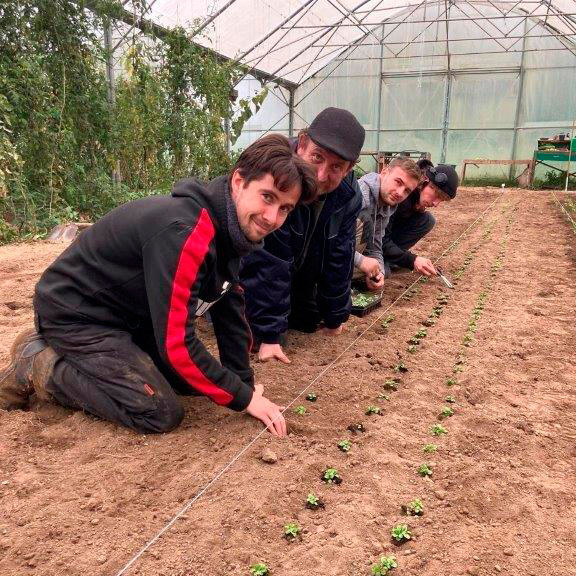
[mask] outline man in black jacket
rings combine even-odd
[[[243,151],[231,175],[218,178],[204,186],[192,178],[177,182],[170,196],[147,197],[116,208],[88,229],[45,271],[36,287],[34,302],[38,332],[23,333],[13,345],[13,363],[0,374],[0,409],[23,408],[32,393],[143,432],[166,432],[179,425],[185,413],[177,394],[199,394],[239,412],[244,410],[264,423],[274,435],[284,436],[287,428],[280,407],[264,397],[262,385],[255,385],[249,362],[250,331],[244,316],[243,294],[237,282],[240,259],[261,246],[263,237],[279,227],[299,202],[313,200],[317,191],[313,170],[293,152],[286,137],[269,134]],[[209,309],[220,354],[220,363],[209,353],[195,333],[195,318]]]
[[[309,205],[300,205],[292,212],[283,226],[266,238],[263,250],[251,254],[242,260],[241,281],[246,293],[247,316],[259,350],[258,355],[260,360],[276,359],[286,363],[291,362],[283,352],[280,341],[283,333],[290,327],[306,332],[314,332],[322,321],[324,331],[333,335],[339,334],[350,313],[350,283],[352,275],[357,217],[361,207],[361,195],[352,169],[361,151],[365,135],[364,129],[350,112],[336,108],[327,108],[318,114],[307,130],[302,130],[292,144],[298,155],[309,162],[315,169],[319,187],[317,200]]]
[[[435,167],[429,160],[419,160],[418,164],[422,171],[424,178],[421,184],[402,202],[398,205],[387,227],[382,243],[383,257],[386,277],[390,276],[392,267],[397,267],[410,269],[427,276],[436,275],[436,269],[430,259],[414,254],[409,249],[432,230],[435,225],[435,218],[428,210],[437,206],[442,202],[452,200],[456,196],[459,180],[456,171],[452,166],[440,164]]]

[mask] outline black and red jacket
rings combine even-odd
[[[249,362],[250,333],[244,314],[244,297],[237,283],[240,257],[234,248],[228,231],[225,192],[229,177],[221,177],[204,186],[194,179],[180,180],[174,187],[170,196],[148,197],[117,207],[83,233],[44,273],[36,287],[35,307],[40,317],[65,318],[67,322],[93,323],[132,332],[151,325],[160,356],[175,374],[196,390],[219,404],[238,410],[246,409],[252,398],[254,381]],[[209,308],[220,355],[220,363],[210,354],[195,333],[195,318]]]

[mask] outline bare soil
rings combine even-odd
[[[574,366],[576,281],[574,261],[576,237],[548,193],[514,189],[475,189],[462,189],[455,201],[436,210],[438,225],[416,250],[436,260],[451,244],[453,248],[440,260],[449,278],[469,259],[454,291],[447,291],[437,279],[421,284],[412,299],[399,298],[418,277],[410,272],[397,273],[386,285],[383,307],[363,318],[352,318],[339,338],[289,333],[286,350],[293,364],[256,364],[257,380],[265,385],[269,397],[286,405],[291,432],[285,440],[274,440],[255,420],[214,405],[202,398],[184,398],[188,415],[180,429],[166,435],[142,436],[86,415],[49,404],[36,404],[28,411],[0,412],[0,575],[115,575],[180,512],[179,518],[122,573],[152,576],[242,576],[258,561],[267,562],[273,576],[364,576],[382,554],[396,555],[398,576],[575,575],[576,371]],[[0,362],[5,363],[14,335],[32,322],[31,296],[38,276],[63,247],[39,242],[0,247]],[[407,353],[407,342],[446,291],[449,301],[414,353]],[[430,431],[449,393],[456,399],[454,415],[441,421],[449,433],[435,438]],[[397,391],[380,398],[384,379],[397,375],[392,368],[402,360],[408,369]],[[399,548],[390,543],[390,529],[400,520],[409,524],[413,539]],[[402,517],[401,506],[417,496],[426,507],[422,517]],[[486,300],[468,347],[463,342],[475,307],[484,292]],[[343,480],[339,486],[324,485],[319,476],[328,465],[337,468]],[[283,524],[299,522],[303,537],[290,543],[283,538]],[[305,507],[306,494],[312,490],[325,501],[325,510],[312,511]],[[269,465],[259,458],[266,447],[276,453],[278,461]],[[427,462],[434,472],[430,478],[419,477],[417,467]],[[349,453],[340,452],[335,444],[346,437],[353,443]],[[353,435],[346,426],[363,421],[367,432]],[[385,414],[365,416],[367,405],[379,405]],[[437,443],[437,453],[423,454],[424,444]],[[316,403],[307,402],[303,396],[311,390],[319,395]],[[392,312],[395,318],[386,330],[380,324]],[[308,409],[303,416],[292,412],[301,403]],[[456,386],[446,386],[447,378],[456,378]],[[207,324],[202,331],[213,344]]]

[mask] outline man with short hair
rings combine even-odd
[[[299,203],[314,200],[317,185],[311,167],[293,152],[286,137],[272,134],[252,144],[241,154],[232,173],[203,185],[193,179],[180,180],[173,188],[171,196],[153,196],[134,201],[114,209],[86,231],[45,271],[36,287],[34,303],[38,333],[30,331],[19,336],[12,349],[13,363],[0,374],[0,409],[23,408],[32,393],[145,433],[169,431],[180,424],[185,412],[177,394],[207,395],[212,401],[238,411],[244,410],[264,423],[275,436],[284,436],[287,428],[280,407],[263,396],[263,385],[254,385],[254,375],[249,363],[250,332],[244,315],[243,293],[237,283],[240,258],[261,247],[263,238],[282,225]],[[220,363],[209,353],[195,332],[195,318],[209,309],[218,346]]]
[[[276,359],[286,363],[291,362],[284,353],[280,342],[283,334],[289,327],[306,332],[314,332],[321,322],[326,333],[333,335],[339,334],[350,313],[350,283],[353,267],[356,221],[361,205],[361,195],[352,169],[361,151],[365,135],[364,129],[350,112],[336,108],[327,108],[318,114],[307,130],[303,130],[293,142],[293,149],[315,169],[319,188],[317,200],[309,205],[300,205],[292,212],[283,226],[265,239],[264,249],[244,258],[240,277],[246,294],[247,316],[259,350],[258,356],[261,361]]]
[[[417,161],[423,173],[423,180],[419,187],[402,202],[398,206],[388,225],[383,243],[383,254],[386,276],[390,276],[392,267],[412,269],[423,275],[430,276],[436,275],[437,271],[430,259],[412,253],[409,249],[434,228],[436,218],[427,210],[437,206],[442,202],[452,200],[456,195],[459,182],[458,176],[454,168],[449,165],[440,164],[435,167],[429,160],[424,159]]]
[[[365,247],[362,252],[356,252],[354,262],[357,269],[364,273],[368,290],[377,291],[384,287],[385,269],[382,251],[382,243],[389,220],[394,213],[398,204],[407,198],[419,185],[422,175],[421,171],[417,164],[409,158],[400,157],[394,159],[378,173],[374,172],[367,174],[360,178],[359,183],[362,194],[362,209],[358,218],[363,224],[362,243]]]

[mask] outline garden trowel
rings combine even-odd
[[[451,289],[454,289],[454,285],[452,283],[444,274],[442,268],[438,267],[436,267],[437,273],[438,276],[447,287]]]

